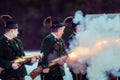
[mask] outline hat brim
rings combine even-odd
[[[65,26],[65,24],[64,23],[60,23],[58,24],[54,24],[50,27],[53,28],[59,28]]]
[[[20,29],[22,28],[17,25],[19,24],[13,24],[11,25],[6,25],[5,29]]]

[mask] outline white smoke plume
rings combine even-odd
[[[83,71],[80,69],[86,69],[84,65],[82,68],[80,68],[81,64],[86,62],[88,63],[87,70],[87,76],[89,80],[108,80],[108,74],[111,73],[115,76],[120,76],[119,70],[120,68],[120,60],[119,62],[120,56],[120,15],[117,15],[113,17],[110,17],[110,16],[106,14],[100,15],[96,17],[91,18],[90,16],[82,17],[81,16],[80,11],[77,11],[73,20],[74,23],[81,22],[81,19],[84,20],[85,25],[81,27],[86,27],[85,31],[79,31],[81,28],[80,24],[77,26],[78,32],[77,32],[75,37],[70,43],[70,48],[72,53],[74,53],[74,56],[77,62],[78,62],[76,67],[75,65],[74,67],[74,63],[76,65],[75,61],[71,62],[72,67],[77,73]],[[76,18],[78,19],[75,19]],[[78,21],[75,21],[76,20]]]

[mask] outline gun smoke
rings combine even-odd
[[[70,52],[74,53],[76,55],[74,59],[75,59],[75,61],[71,61],[71,65],[69,65],[73,68],[74,72],[78,73],[80,72],[84,74],[86,71],[87,73],[87,78],[90,80],[108,80],[108,74],[111,73],[116,76],[120,76],[120,71],[119,73],[120,65],[119,59],[120,57],[120,17],[119,15],[113,16],[115,17],[110,17],[106,14],[103,14],[96,17],[86,16],[84,18],[81,12],[82,11],[77,11],[75,14],[73,21],[75,23],[81,22],[80,23],[77,27],[77,31],[78,30],[74,38],[70,43]],[[86,66],[82,64],[87,63],[88,65]]]

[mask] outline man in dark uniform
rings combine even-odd
[[[69,50],[70,42],[74,39],[77,32],[77,25],[81,23],[74,24],[76,23],[73,23],[73,17],[71,16],[69,16],[65,18],[64,23],[68,26],[66,27],[71,27],[72,28],[72,32],[70,36],[69,35],[69,39],[66,45],[67,45],[67,49]],[[67,66],[69,67],[73,80],[89,80],[86,78],[86,74],[87,73],[83,74],[80,72],[77,73],[72,70],[74,69],[70,66],[74,64],[71,64],[71,61],[67,61]],[[74,62],[79,64],[79,62],[77,62],[77,60]],[[86,65],[86,64],[85,63],[85,65]]]
[[[27,75],[25,66],[18,63],[13,63],[10,61],[14,60],[19,57],[25,56],[24,52],[23,45],[20,39],[17,38],[18,33],[18,29],[19,27],[17,22],[13,20],[11,20],[7,22],[5,26],[5,33],[0,39],[0,66],[1,74],[0,72],[1,78],[3,80],[25,80],[25,75]],[[35,58],[31,59],[30,63],[34,63],[35,62]],[[2,70],[3,68],[3,72]]]
[[[51,33],[45,37],[42,43],[41,48],[41,52],[45,53],[44,54],[44,56],[41,62],[38,63],[38,66],[42,66],[43,68],[43,74],[41,76],[41,80],[63,80],[64,70],[64,65],[63,67],[64,63],[64,60],[61,59],[59,60],[57,65],[51,70],[52,69],[48,67],[48,65],[50,61],[55,59],[58,58],[63,57],[61,56],[66,55],[65,46],[64,42],[61,38],[63,33],[64,33],[64,28],[65,28],[64,24],[59,21],[55,20],[57,21],[53,21],[51,27]]]
[[[73,80],[88,80],[86,77],[86,73],[84,74],[80,73],[82,72],[76,73],[75,73],[71,67],[70,67],[68,63],[68,67],[70,68],[71,75],[72,73]],[[69,41],[70,43],[74,38],[76,34],[76,30],[77,26],[76,28],[77,25],[73,23],[72,25],[73,31],[74,32],[70,35],[69,40],[67,44],[70,45]],[[76,61],[75,63],[81,64],[80,63]],[[87,65],[86,63],[85,65]]]

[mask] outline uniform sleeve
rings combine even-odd
[[[4,59],[3,59],[5,52],[4,45],[3,47],[0,43],[0,67],[4,68],[8,69],[6,68],[11,68],[12,67],[12,63],[11,62]]]
[[[47,57],[48,55],[51,51],[53,47],[54,43],[54,41],[52,39],[48,38],[47,38],[43,40],[41,47],[41,52],[43,52],[44,56],[42,59],[42,61],[37,65],[39,66],[40,65],[44,68],[48,67],[48,62]]]

